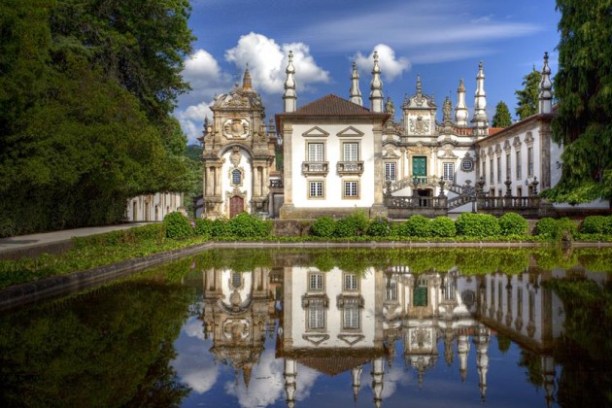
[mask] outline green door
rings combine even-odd
[[[425,183],[427,174],[427,158],[424,156],[414,156],[412,162],[412,174],[414,178],[418,178],[419,183]]]

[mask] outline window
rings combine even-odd
[[[325,329],[325,308],[321,305],[312,305],[307,309],[308,317],[308,329],[312,330],[315,329]]]
[[[494,164],[493,159],[490,159],[490,164],[489,162],[490,167],[489,172],[490,170],[490,177],[489,177],[491,185],[493,182],[494,184]]]
[[[450,162],[444,162],[443,165],[443,179],[447,181],[453,181],[454,179],[454,163]]]
[[[234,169],[231,174],[232,176],[232,184],[235,185],[240,185],[242,181],[242,174],[240,170],[236,169]]]
[[[483,179],[484,180],[486,176],[486,162],[484,159],[482,162],[482,169],[481,176]]]
[[[522,197],[522,187],[517,187],[517,191],[516,195],[519,197]]]
[[[232,275],[231,280],[231,284],[232,288],[236,289],[241,287],[242,285],[242,279],[241,274],[237,272],[233,272]]]
[[[396,179],[396,163],[394,162],[385,162],[385,180],[391,181],[395,181]]]
[[[521,181],[522,177],[521,158],[521,153],[522,152],[518,151],[516,153],[516,179]]]
[[[511,156],[510,154],[506,154],[506,177],[507,179],[511,179]]]
[[[343,329],[360,329],[360,314],[359,309],[357,305],[351,305],[344,308],[342,312],[343,314]]]
[[[397,282],[389,279],[389,280],[386,285],[385,298],[386,301],[397,301]]]
[[[527,151],[528,169],[528,177],[532,177],[534,174],[534,169],[533,152],[533,148],[531,147],[529,147]]]
[[[359,287],[359,282],[358,277],[354,274],[345,274],[344,279],[344,290],[347,291],[357,291]]]
[[[344,197],[347,198],[358,198],[358,182],[356,181],[345,181],[344,184]]]
[[[324,196],[323,181],[309,181],[309,198],[323,198]]]
[[[310,273],[309,276],[309,291],[322,291],[323,289],[323,275],[320,273]]]
[[[502,179],[502,170],[501,161],[501,157],[498,156],[497,159],[497,182],[500,183],[501,183]]]
[[[347,161],[351,162],[358,161],[359,159],[359,143],[355,142],[346,142],[344,143],[343,144],[343,161]]]
[[[320,162],[324,161],[324,144],[322,143],[308,143],[308,156],[307,161],[314,162]]]

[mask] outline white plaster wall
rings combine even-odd
[[[230,286],[230,284],[232,277],[233,271],[228,269],[222,271],[220,279],[221,283],[221,290],[223,294],[222,302],[227,306],[231,307],[230,297],[235,289]],[[247,272],[245,273],[241,273],[242,285],[238,290],[241,300],[241,304],[243,304],[250,300],[251,295],[252,291],[253,281],[252,272]]]
[[[363,207],[371,207],[374,202],[374,138],[372,125],[354,124],[349,125],[365,134],[360,137],[337,137],[336,135],[347,128],[349,124],[320,124],[312,123],[305,125],[293,125],[292,146],[292,193],[294,206],[300,208],[314,208],[335,207],[340,208]],[[307,142],[325,142],[325,159],[328,163],[329,172],[325,178],[324,193],[325,197],[321,199],[308,199],[308,181],[321,178],[317,176],[306,177],[302,173],[302,164],[307,158]],[[362,176],[339,176],[336,171],[336,165],[338,161],[342,161],[342,142],[359,141],[360,145],[359,159],[364,162],[364,170]],[[343,199],[343,180],[359,180],[359,199]],[[305,137],[301,135],[314,127],[315,125],[329,133],[328,137]]]
[[[156,193],[133,197],[127,200],[126,211],[126,219],[131,222],[150,221],[162,221],[167,214],[177,211],[183,206],[183,193]],[[136,209],[136,214],[134,214],[134,206]]]
[[[370,347],[374,346],[375,328],[375,271],[371,268],[363,274],[359,284],[360,289],[359,293],[364,297],[364,306],[360,314],[361,332],[342,332],[342,310],[337,307],[337,296],[343,293],[343,271],[335,267],[330,272],[324,272],[324,292],[328,295],[329,305],[326,311],[326,332],[313,331],[309,333],[321,333],[329,335],[329,339],[325,340],[318,345],[311,343],[302,337],[306,333],[306,311],[302,306],[302,296],[308,292],[308,272],[319,272],[317,268],[299,267],[292,267],[291,307],[293,320],[285,323],[285,330],[290,330],[293,341],[293,346],[297,348],[347,348]],[[337,337],[340,333],[349,334],[358,334],[363,335],[364,339],[351,346]],[[288,323],[292,327],[287,327]]]

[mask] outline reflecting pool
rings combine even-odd
[[[0,407],[318,407],[573,407],[612,406],[612,251],[600,249],[576,249],[572,251],[505,249],[417,250],[399,249],[259,250],[213,250],[90,290],[0,314]]]

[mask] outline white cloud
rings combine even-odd
[[[284,368],[283,359],[276,359],[274,349],[266,349],[260,357],[259,361],[252,371],[248,387],[241,381],[233,381],[225,383],[225,391],[230,395],[236,396],[239,402],[242,407],[267,406],[274,404],[277,400],[285,398],[285,385],[283,373]],[[318,376],[317,372],[305,366],[298,365],[298,373],[296,379],[296,400],[301,401],[308,397],[315,382]]]
[[[382,73],[383,78],[389,81],[391,81],[404,72],[409,70],[411,66],[410,61],[405,57],[396,58],[395,51],[387,45],[383,44],[377,44],[368,56],[365,56],[359,52],[355,55],[355,60],[358,66],[362,71],[371,72],[373,64],[373,55],[374,51],[377,51],[379,56],[379,63]]]
[[[190,144],[196,143],[196,138],[202,136],[204,118],[208,117],[211,121],[213,116],[210,107],[212,104],[212,100],[209,102],[203,102],[195,105],[191,105],[184,109],[175,111],[174,115],[178,120],[183,131],[187,136]]]
[[[300,42],[279,45],[276,41],[261,34],[251,33],[241,36],[236,46],[226,51],[225,57],[227,61],[233,63],[240,68],[249,67],[255,88],[263,92],[273,94],[279,94],[283,92],[283,85],[285,78],[285,70],[287,63],[287,53],[293,50],[294,58],[295,73],[298,90],[303,89],[314,83],[329,83],[329,73],[317,65],[313,58],[307,45]]]

